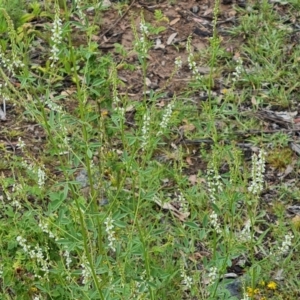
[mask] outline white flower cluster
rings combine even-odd
[[[244,227],[240,233],[239,236],[240,240],[243,242],[249,241],[251,238],[251,224],[250,220],[247,220]]]
[[[51,66],[54,66],[54,62],[57,61],[58,61],[59,57],[58,56],[59,52],[59,48],[58,48],[62,40],[62,22],[59,15],[59,8],[57,4],[56,6],[56,10],[54,19],[53,26],[51,30],[52,34],[51,39],[52,43],[52,47],[51,52],[52,54],[49,59],[53,61],[52,62]]]
[[[70,252],[66,250],[65,250],[63,254],[64,258],[65,256],[66,261],[66,265],[67,269],[70,269],[70,265],[72,262],[72,260],[70,256]]]
[[[52,238],[55,239],[57,242],[58,238],[56,235],[55,237],[55,234],[49,229],[49,225],[46,223],[40,221],[39,224],[39,226],[43,232],[47,233],[51,239]]]
[[[18,209],[20,209],[23,207],[18,199],[20,199],[22,194],[23,188],[22,184],[18,184],[14,183],[12,187],[12,192],[13,194],[11,195],[7,192],[6,194],[8,202],[12,200],[11,204]],[[13,201],[12,199],[13,197]]]
[[[138,294],[141,287],[141,286],[146,284],[146,272],[145,269],[139,277],[139,281],[135,281],[135,287],[137,291],[137,295]]]
[[[24,141],[23,141],[21,137],[18,138],[18,143],[16,145],[18,149],[23,149],[26,145]]]
[[[217,267],[211,267],[209,270],[208,277],[208,281],[209,283],[207,284],[211,285],[214,284],[218,277],[218,271]]]
[[[243,70],[243,62],[242,57],[241,59],[240,57],[236,59],[237,64],[235,70],[236,71],[232,73],[233,77],[232,79],[234,83],[236,81],[240,78],[240,76]]]
[[[184,291],[192,289],[191,288],[193,283],[193,279],[189,276],[188,276],[184,267],[184,265],[182,262],[180,270],[180,275],[182,279],[181,283],[182,285],[182,287]]]
[[[38,181],[38,185],[41,189],[44,186],[45,182],[46,175],[44,171],[39,167],[37,171]]]
[[[149,137],[150,118],[150,116],[148,112],[146,112],[143,117],[142,134],[142,138],[141,136],[142,142],[141,147],[143,151],[144,151],[147,145]]]
[[[251,173],[252,181],[248,189],[249,192],[255,195],[257,195],[261,193],[263,189],[264,178],[265,166],[265,151],[261,149],[258,156],[255,152],[252,156],[252,169]]]
[[[209,196],[213,204],[214,203],[215,203],[219,194],[223,191],[223,184],[221,180],[221,176],[215,171],[211,169],[208,169],[207,172],[207,181]]]
[[[37,244],[36,247],[32,249],[30,245],[28,245],[26,239],[20,236],[19,235],[16,239],[20,246],[22,247],[24,252],[29,255],[31,259],[35,259],[40,266],[42,271],[44,272],[44,277],[48,277],[47,276],[49,272],[48,264],[46,258],[44,258],[43,251]],[[41,277],[38,275],[34,275],[39,278]]]
[[[140,27],[141,35],[140,39],[137,44],[141,51],[141,57],[144,58],[146,57],[148,49],[147,46],[147,36],[149,33],[148,28],[144,21],[143,20],[140,24]]]
[[[141,22],[140,25],[140,30],[143,35],[148,35],[149,33],[147,25],[143,22]]]
[[[16,199],[12,201],[11,204],[11,205],[17,209],[19,209],[19,211],[22,207],[21,203],[17,200]]]
[[[106,232],[108,236],[108,245],[110,249],[114,252],[116,251],[115,244],[114,246],[116,238],[115,237],[114,225],[114,221],[111,216],[110,214],[106,219],[104,223],[106,226]]]
[[[40,167],[37,168],[33,165],[29,163],[25,160],[24,159],[21,163],[22,167],[23,167],[37,176],[37,181],[39,188],[42,188],[44,186],[46,178],[46,174],[44,170]]]
[[[182,66],[182,61],[181,57],[176,57],[175,60],[175,65],[177,69],[180,69]]]
[[[293,234],[289,232],[286,236],[285,234],[285,240],[283,241],[281,246],[280,246],[278,250],[279,250],[280,254],[284,255],[288,254],[290,247],[291,249],[292,243],[292,239],[294,238]]]
[[[179,192],[175,194],[177,197],[177,199],[180,205],[180,210],[185,213],[187,213],[189,211],[189,207],[188,203],[186,199],[180,190],[177,191]]]
[[[215,229],[216,233],[220,233],[222,232],[221,229],[220,223],[218,219],[218,215],[213,211],[210,215],[209,217],[211,225],[214,229]]]
[[[83,279],[82,281],[83,285],[84,285],[88,284],[91,278],[91,270],[89,262],[88,263],[87,259],[85,255],[83,255],[82,260],[82,265],[81,263],[82,271],[82,275]]]
[[[23,67],[24,67],[24,63],[23,63],[18,59],[17,55],[13,52],[12,51],[12,55],[11,59],[5,57],[5,55],[0,45],[0,64],[3,68],[7,70],[9,74],[14,75],[15,75],[15,69],[17,69]]]
[[[27,160],[22,160],[21,164],[22,166],[23,167],[28,170],[32,172],[34,170],[34,166],[26,161]]]
[[[196,80],[200,80],[201,78],[201,77],[198,71],[196,63],[194,60],[194,57],[191,46],[191,37],[189,37],[187,41],[186,48],[188,53],[188,64],[189,68],[192,72],[193,75]]]
[[[59,126],[58,130],[60,134],[59,136],[62,142],[60,143],[59,143],[58,147],[63,150],[68,151],[69,141],[70,141],[70,137],[68,135],[69,133],[67,128],[64,123],[65,122],[61,122],[57,124]],[[63,154],[67,152],[62,151],[62,152],[59,153]]]
[[[196,63],[194,60],[194,57],[192,53],[190,53],[188,57],[188,64],[189,68],[192,72],[193,75],[196,80],[200,80],[201,78],[201,77],[198,71]]]
[[[45,103],[49,108],[52,111],[58,112],[62,112],[62,107],[51,100],[49,98]]]
[[[161,135],[165,129],[166,129],[172,114],[174,106],[174,100],[167,105],[167,106],[162,117],[162,121],[160,123],[160,129],[157,134],[157,136]]]

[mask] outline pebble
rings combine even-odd
[[[192,13],[193,12],[195,14],[197,14],[200,10],[199,6],[197,5],[195,5],[190,9]]]

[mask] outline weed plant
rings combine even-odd
[[[37,14],[52,17],[42,36],[34,30],[23,33],[9,10],[2,6],[1,12],[8,29],[8,35],[1,38],[2,51],[1,56],[1,94],[4,106],[13,106],[18,115],[12,129],[4,132],[8,140],[16,140],[14,152],[7,150],[4,143],[0,144],[1,158],[1,203],[1,270],[0,291],[1,299],[283,299],[297,299],[299,295],[298,273],[299,263],[299,230],[285,218],[284,206],[290,204],[284,195],[290,192],[299,197],[297,189],[290,190],[283,184],[275,189],[283,201],[274,200],[272,214],[276,216],[276,222],[270,222],[268,208],[264,203],[263,192],[269,188],[265,179],[269,150],[262,136],[253,141],[257,147],[249,162],[235,142],[224,143],[224,138],[233,134],[232,120],[242,129],[258,125],[252,118],[239,115],[239,104],[247,103],[249,94],[257,90],[257,101],[251,109],[276,103],[281,105],[292,100],[292,93],[297,90],[296,68],[288,69],[297,57],[284,58],[285,29],[276,25],[281,20],[266,1],[262,1],[262,11],[241,14],[240,24],[231,34],[235,35],[253,33],[241,50],[239,57],[226,61],[230,70],[226,83],[229,87],[221,103],[212,93],[222,51],[216,27],[219,8],[218,0],[214,11],[214,32],[209,49],[211,54],[207,62],[211,69],[208,76],[200,76],[197,70],[197,58],[191,50],[192,36],[187,41],[188,65],[193,76],[191,86],[200,87],[209,94],[209,101],[203,104],[200,111],[187,101],[185,94],[174,95],[161,110],[156,104],[157,98],[165,96],[166,89],[148,94],[146,81],[151,28],[141,16],[140,28],[133,27],[138,62],[128,68],[141,70],[144,93],[142,101],[132,101],[129,96],[119,93],[121,82],[118,75],[119,64],[109,55],[102,54],[92,39],[101,25],[96,18],[87,18],[86,11],[92,4],[77,0],[69,8],[64,1],[40,6]],[[190,138],[212,138],[214,143],[211,149],[201,148],[196,154],[207,167],[198,170],[193,183],[186,173],[190,154],[188,149],[171,141],[184,120],[197,128],[197,136],[192,132]],[[244,271],[239,280],[225,277],[236,261]],[[20,123],[38,133],[39,140],[34,143]],[[171,78],[180,69],[182,62],[178,53]],[[233,295],[228,286],[234,282],[237,286],[238,293]],[[274,144],[286,144],[285,137],[279,135]],[[96,17],[100,14],[101,7],[92,5]],[[125,59],[127,54],[120,44],[116,46]],[[163,19],[162,11],[156,11],[156,19]],[[132,121],[128,122],[128,112],[134,112]],[[11,82],[12,77],[20,83],[18,88]],[[224,121],[224,127],[221,132],[217,124]],[[34,53],[41,58],[33,62]],[[86,41],[78,46],[79,37]],[[268,84],[268,93],[264,88]]]

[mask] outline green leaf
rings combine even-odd
[[[193,222],[185,222],[184,224],[189,227],[193,229],[199,230],[199,225]]]
[[[87,155],[90,160],[93,156],[93,153],[92,152],[88,147],[87,151]]]

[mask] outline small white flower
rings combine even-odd
[[[141,22],[140,25],[140,30],[143,35],[147,35],[149,33],[147,25],[143,22]]]
[[[292,239],[294,238],[293,234],[289,232],[286,236],[285,234],[285,238],[278,250],[279,250],[279,253],[284,255],[287,254],[288,254],[290,247],[291,249],[292,243]]]
[[[18,138],[18,143],[16,144],[19,149],[23,149],[26,145],[24,141],[23,141],[21,137]]]
[[[23,249],[23,250],[25,253],[29,253],[30,249],[30,247],[31,246],[27,245],[27,243],[26,239],[20,236],[19,235],[16,239],[19,244]]]
[[[51,30],[52,34],[51,38],[52,44],[52,49],[50,50],[52,54],[49,59],[53,61],[52,62],[51,66],[53,66],[55,61],[58,61],[59,48],[58,47],[60,44],[62,40],[62,22],[59,15],[59,8],[57,4],[56,6],[56,10],[54,19],[53,26]]]
[[[264,180],[265,164],[265,154],[264,150],[261,149],[258,156],[254,153],[252,156],[252,168],[251,175],[252,181],[248,189],[249,192],[255,195],[257,195],[261,193],[263,189]]]
[[[193,279],[189,276],[187,275],[185,265],[186,265],[184,257],[183,257],[181,262],[180,265],[180,275],[182,279],[181,283],[184,291],[192,289],[191,288],[193,283]]]
[[[211,267],[209,270],[208,278],[209,282],[209,286],[210,285],[214,284],[218,277],[218,269],[215,267]]]
[[[58,105],[54,102],[52,100],[48,99],[45,103],[49,108],[51,110],[57,112],[62,112],[62,107]]]
[[[179,189],[177,194],[176,192],[177,199],[179,203],[180,207],[180,210],[185,213],[188,213],[189,209],[189,207],[188,203],[186,199],[180,190]]]
[[[176,56],[175,63],[176,68],[180,69],[182,66],[182,62],[181,57],[177,57]]]
[[[215,229],[216,233],[220,233],[222,232],[218,218],[218,215],[213,211],[210,215],[209,217],[210,219],[211,226]]]
[[[82,272],[81,274],[83,278],[82,282],[85,286],[90,281],[91,277],[91,271],[89,263],[87,260],[86,256],[84,254],[82,258],[82,262],[81,266],[82,268]]]
[[[208,169],[207,172],[207,179],[208,193],[212,203],[215,203],[218,198],[219,194],[223,191],[223,184],[221,180],[221,176],[215,171],[211,169]]]
[[[70,256],[70,252],[67,250],[65,250],[63,254],[64,258],[65,256],[66,262],[66,268],[69,269],[70,269],[70,265],[72,262],[72,260]]]
[[[104,223],[106,226],[106,232],[108,236],[108,245],[110,249],[114,252],[116,251],[115,244],[114,246],[115,242],[116,238],[115,239],[114,225],[114,221],[111,216],[110,214],[106,219]]]
[[[37,171],[38,181],[38,185],[41,189],[44,186],[45,182],[46,175],[44,171],[39,167]]]
[[[240,57],[236,59],[236,62],[237,64],[235,68],[235,72],[232,73],[233,77],[232,79],[234,82],[238,80],[243,71],[243,62],[242,57],[241,59]]]
[[[249,241],[251,238],[251,224],[250,220],[247,220],[244,227],[240,233],[239,236],[240,240],[243,242]]]
[[[184,272],[181,273],[182,281],[183,289],[186,290],[190,290],[192,286],[193,282],[193,279]]]
[[[157,134],[157,136],[161,135],[165,129],[166,129],[172,114],[174,105],[174,101],[170,102],[165,110],[164,115],[163,113],[162,121],[160,123],[160,129]]]
[[[190,45],[188,48],[189,48],[188,63],[189,68],[192,72],[193,75],[196,80],[200,80],[201,79],[201,75],[200,75],[198,70],[197,67],[196,62],[194,60],[194,56],[190,49]]]
[[[44,223],[40,221],[39,226],[42,230],[44,232],[48,234],[50,238],[52,238],[56,240],[58,240],[58,239],[50,229],[49,231],[49,225],[46,223]]]
[[[11,205],[17,208],[17,209],[21,209],[22,207],[21,203],[17,200],[13,200],[11,204],[13,204]]]
[[[144,151],[148,143],[149,135],[150,120],[150,116],[148,112],[146,112],[143,117],[143,121],[142,130],[142,138],[141,136],[142,142],[141,147],[143,151]]]

